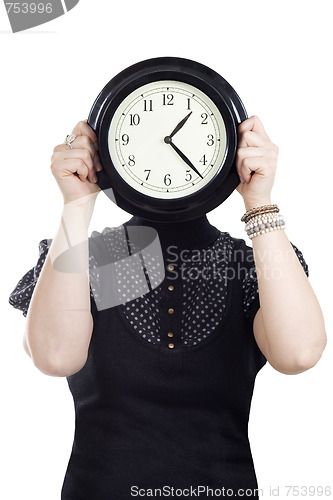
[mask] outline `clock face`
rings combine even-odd
[[[222,168],[227,149],[227,140],[226,125],[220,112],[212,100],[205,93],[191,85],[180,81],[162,80],[141,86],[127,96],[116,109],[112,117],[108,132],[108,146],[113,165],[124,181],[137,191],[152,198],[169,199],[181,198],[196,193],[212,181]]]

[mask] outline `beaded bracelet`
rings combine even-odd
[[[279,207],[275,204],[271,205],[266,205],[258,207],[253,208],[249,210],[242,216],[241,221],[246,223],[254,216],[258,214],[261,214],[270,212],[279,212]]]
[[[271,213],[266,213],[268,214],[263,214],[252,217],[245,227],[245,230],[250,239],[265,233],[286,228],[285,220],[283,215],[279,214]]]

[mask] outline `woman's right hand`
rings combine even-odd
[[[98,152],[98,140],[96,135],[92,128],[87,124],[87,120],[79,122],[71,132],[78,137],[72,142],[72,150],[68,144],[61,144],[55,147],[53,153],[51,160],[51,170],[63,195],[65,203],[73,202],[82,198],[82,203],[91,200],[91,195],[97,195],[100,190],[99,186],[96,184],[97,180],[96,171],[102,170]]]

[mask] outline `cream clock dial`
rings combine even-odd
[[[164,200],[184,197],[194,193],[206,186],[218,173],[223,163],[226,150],[227,137],[225,124],[220,112],[212,100],[200,90],[184,82],[163,80],[144,85],[129,94],[117,108],[111,120],[108,137],[109,152],[116,170],[126,183],[143,194]]]

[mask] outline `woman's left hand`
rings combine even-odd
[[[257,116],[251,116],[238,126],[238,147],[236,161],[236,168],[241,181],[236,189],[242,196],[247,210],[256,207],[268,204],[271,204],[270,195],[275,176],[279,149],[269,138],[261,122]]]

